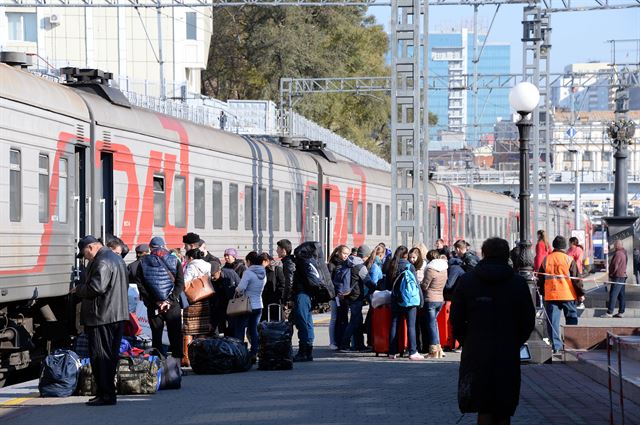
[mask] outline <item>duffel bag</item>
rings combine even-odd
[[[75,352],[68,350],[57,350],[52,354],[48,355],[43,363],[38,387],[41,397],[66,397],[70,396],[75,392],[78,380],[80,365],[80,360]]]
[[[156,356],[160,362],[160,383],[159,390],[170,389],[181,389],[181,384],[182,373],[181,366],[181,359],[178,359],[171,356],[165,357],[158,349],[153,348],[145,350],[145,354]]]
[[[159,388],[160,382],[160,362],[157,356],[147,356],[133,357],[123,356],[119,359],[116,373],[117,383],[117,391],[119,395],[134,394],[151,394],[156,393]]]
[[[80,333],[76,338],[74,344],[74,352],[79,356],[77,357],[81,358],[89,357],[89,344],[88,335],[85,333]]]
[[[197,374],[222,374],[247,371],[251,368],[252,364],[248,349],[245,343],[235,338],[227,337],[220,338],[199,338],[190,343],[188,349],[189,360],[193,371]]]
[[[76,394],[79,396],[93,396],[97,394],[97,387],[95,379],[93,375],[90,360],[89,358],[82,358],[81,361],[81,368],[80,366],[78,381]]]
[[[258,355],[259,359],[258,366],[258,370],[287,370],[292,369],[293,365],[292,338],[293,331],[292,326],[289,322],[283,321],[270,321],[266,322],[261,322],[258,327],[260,342]]]
[[[139,348],[144,350],[152,347],[152,338],[146,335],[142,334],[132,337],[124,337],[131,345],[131,346],[135,348]]]

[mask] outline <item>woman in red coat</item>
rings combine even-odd
[[[546,257],[552,250],[548,242],[547,236],[545,230],[538,230],[537,234],[538,240],[536,244],[535,251],[534,267],[534,271],[538,272],[543,262]]]

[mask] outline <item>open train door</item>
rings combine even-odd
[[[105,151],[100,151],[101,177],[101,196],[99,201],[100,211],[100,235],[104,243],[108,242],[105,238],[109,235],[121,236],[114,233],[114,187],[113,183],[114,179],[113,158],[113,153]]]

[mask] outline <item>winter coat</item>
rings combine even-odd
[[[409,269],[415,276],[416,272],[415,267],[408,260],[404,259],[400,259],[398,263],[396,271],[392,274],[388,274],[385,279],[385,289],[393,292],[393,286],[396,280],[400,275],[402,273],[407,269],[407,264],[409,267]],[[397,307],[395,303],[392,295],[392,309]],[[421,295],[421,306],[423,302],[423,297]]]
[[[425,259],[420,269],[416,269],[416,275],[418,282],[422,282],[423,278],[424,279],[427,266],[427,263]]]
[[[284,301],[291,301],[293,297],[294,289],[293,291],[294,281],[294,277],[296,269],[295,261],[293,255],[286,255],[282,260],[282,265],[284,277],[285,284],[284,293]]]
[[[636,274],[640,273],[640,249],[636,248],[633,252],[633,266],[634,274]],[[640,285],[640,282],[635,282],[639,285]]]
[[[376,258],[373,263],[369,272],[369,276],[371,281],[371,283],[377,287],[378,284],[383,278],[382,268],[381,270],[382,263],[381,259],[377,258]]]
[[[421,282],[421,287],[425,298],[425,302],[444,302],[444,298],[443,294],[444,288],[447,282],[448,271],[448,264],[447,260],[441,259],[434,259],[427,264],[425,277]]]
[[[296,268],[294,278],[294,293],[304,293],[308,294],[313,298],[318,291],[318,288],[322,287],[322,295],[328,295],[329,299],[334,297],[331,275],[325,262],[323,256],[321,244],[319,242],[310,241],[300,244],[294,251]]]
[[[454,293],[450,316],[454,336],[463,346],[459,374],[458,401],[461,412],[466,413],[475,412],[490,413],[502,416],[513,415],[518,404],[520,388],[520,349],[533,330],[535,322],[535,310],[527,282],[504,262],[492,259],[483,259],[473,271],[462,276]]]
[[[236,259],[233,263],[225,263],[223,267],[224,268],[232,269],[233,270],[237,273],[240,278],[242,278],[244,272],[247,269],[246,265],[244,261],[240,259]]]
[[[129,316],[128,303],[128,274],[126,265],[121,257],[106,247],[102,247],[97,253],[93,260],[89,262],[84,277],[84,281],[76,287],[75,294],[82,300],[80,317],[83,325],[88,326],[98,326],[128,320]]]
[[[543,260],[548,254],[552,252],[552,248],[545,244],[544,240],[539,240],[536,244],[535,251],[534,266],[534,270],[539,270],[542,265]]]
[[[266,283],[266,274],[265,267],[258,265],[251,265],[244,273],[241,279],[240,283],[236,289],[236,293],[241,293],[248,296],[251,304],[251,309],[256,309],[263,308],[262,299],[262,292]]]
[[[616,249],[610,261],[609,272],[609,277],[616,278],[627,277],[627,272],[626,274],[627,266],[627,255],[626,250],[622,247]]]
[[[180,294],[184,291],[184,278],[183,269],[178,259],[163,248],[152,250],[151,254],[142,257],[138,269],[138,287],[141,298],[148,309],[156,309],[156,301],[168,301],[175,304],[179,303]],[[167,298],[160,297],[159,293],[164,291],[164,288],[172,288]],[[173,278],[169,273],[173,274]]]
[[[465,272],[468,272],[472,270],[476,267],[480,260],[479,258],[474,252],[470,251],[466,251],[463,255],[461,259],[462,261],[462,267]]]
[[[202,259],[194,259],[187,263],[184,273],[184,281],[188,282],[204,275],[210,275],[211,269],[211,264]]]
[[[277,304],[281,305],[284,304],[285,280],[282,263],[273,261],[266,267],[266,275],[267,279],[266,284],[262,293],[262,300],[265,307],[271,304]]]
[[[453,256],[448,259],[448,270],[447,281],[443,292],[445,296],[445,299],[449,300],[453,292],[460,277],[465,274],[465,270],[463,268],[463,263],[461,259],[457,257]]]
[[[365,287],[370,285],[369,273],[361,257],[351,256],[344,262],[343,267],[347,267],[351,269],[351,279],[350,286],[346,291],[342,291],[343,294],[348,294],[344,297],[349,303],[364,299]]]
[[[140,260],[136,258],[136,260],[127,265],[128,273],[128,282],[131,284],[135,284],[139,283],[138,281],[137,274],[137,270],[140,264]]]

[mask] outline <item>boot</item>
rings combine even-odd
[[[311,354],[312,348],[312,346],[302,345],[302,343],[299,347],[298,353],[295,355],[293,361],[296,362],[303,362],[312,361],[313,359]]]
[[[306,354],[306,361],[313,361],[312,353],[313,349],[313,347],[312,345],[308,345],[307,347]]]
[[[427,357],[432,359],[436,359],[441,358],[439,345],[429,345],[429,353]]]
[[[446,355],[440,344],[437,344],[438,351],[439,353],[439,357],[442,358],[446,357]]]
[[[189,367],[190,365],[188,354],[188,346],[193,340],[193,336],[189,335],[184,335],[183,338],[183,354],[181,362],[181,366],[184,367]]]

